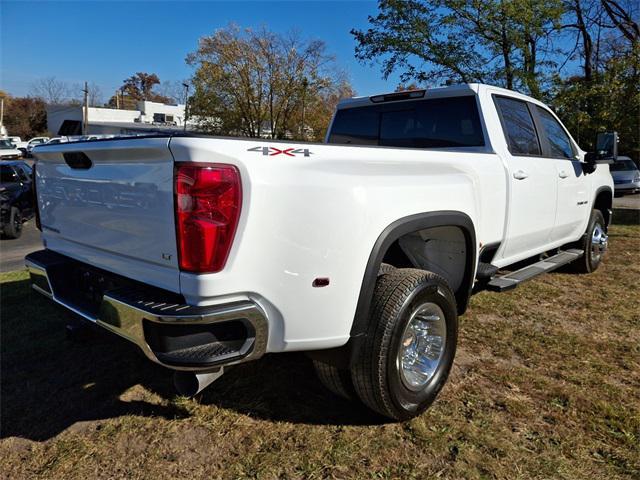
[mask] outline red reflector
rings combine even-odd
[[[236,167],[231,165],[186,163],[175,165],[175,202],[177,238],[180,269],[187,271],[201,273],[214,273],[223,269],[229,254],[237,226],[242,202],[240,175]]]

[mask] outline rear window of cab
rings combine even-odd
[[[327,142],[333,144],[384,146],[414,148],[476,147],[485,145],[483,132],[475,96],[461,96],[410,101],[341,109],[336,114]]]

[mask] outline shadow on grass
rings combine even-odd
[[[0,438],[16,436],[40,441],[50,439],[76,422],[113,418],[126,415],[172,419],[186,418],[191,414],[176,401],[171,381],[171,372],[149,361],[132,344],[99,328],[92,329],[80,340],[72,341],[66,338],[65,325],[73,319],[72,314],[31,290],[29,280],[2,283],[1,288],[1,319]],[[223,377],[196,398],[201,404],[214,405],[256,418],[312,424],[365,424],[380,423],[380,419],[359,405],[336,398],[319,384],[310,361],[302,354],[266,356],[260,360],[228,369]],[[138,384],[168,400],[160,405],[142,400],[127,401],[120,398],[124,391]]]

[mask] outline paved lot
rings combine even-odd
[[[614,208],[631,208],[640,210],[640,194],[635,194],[633,195],[629,195],[622,197],[618,198],[614,198]]]
[[[30,220],[25,224],[22,236],[18,239],[0,239],[0,272],[7,272],[24,268],[24,257],[30,252],[41,249],[42,245],[40,237],[40,232],[36,229],[34,220]]]

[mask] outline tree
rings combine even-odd
[[[0,95],[4,100],[4,124],[10,135],[14,135],[26,138],[42,135],[47,133],[47,127],[46,106],[44,101],[40,98],[28,97],[12,97],[1,91]]]
[[[160,78],[154,73],[138,72],[123,81],[123,86],[119,89],[118,98],[114,95],[109,99],[108,106],[113,107],[119,106],[123,109],[137,109],[137,105],[139,101],[151,101],[161,103],[171,103],[171,99],[154,91],[154,87],[160,84]]]
[[[170,101],[170,103],[179,104],[184,104],[186,99],[185,98],[185,89],[184,84],[188,84],[188,80],[181,81],[162,81],[156,89],[157,93]]]
[[[89,82],[87,85],[88,93],[88,105],[91,107],[97,107],[102,105],[103,101],[103,94],[101,89],[98,85],[93,82]],[[83,87],[79,88],[76,85],[76,89],[81,91]]]
[[[400,70],[402,82],[416,81],[420,83],[447,82],[474,82],[493,83],[510,88],[521,88],[538,97],[541,88],[554,64],[550,57],[552,52],[546,39],[559,29],[559,21],[562,10],[560,0],[424,0],[380,0],[378,15],[369,17],[370,28],[366,30],[351,30],[357,42],[355,57],[364,63],[381,61],[383,75],[386,79],[392,72]]]
[[[316,40],[304,40],[294,33],[284,35],[273,33],[264,28],[258,30],[246,29],[242,30],[235,24],[200,39],[198,49],[187,56],[187,63],[196,69],[191,81],[195,91],[189,101],[190,114],[198,118],[201,128],[213,133],[254,137],[267,136],[274,138],[294,137],[301,138],[313,137],[320,138],[332,114],[327,108],[336,96],[351,90],[344,76],[336,66],[334,58],[327,54],[325,44]]]
[[[60,104],[68,101],[70,92],[69,85],[62,81],[57,80],[55,76],[48,77],[42,78],[33,83],[31,88],[32,96],[40,99],[48,104]]]

